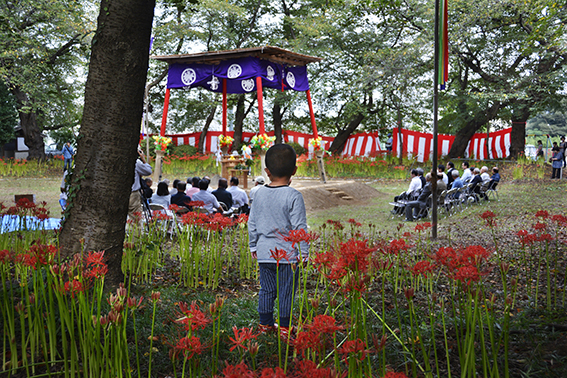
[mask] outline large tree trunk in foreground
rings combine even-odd
[[[134,166],[137,155],[136,148],[139,140],[143,103],[144,88],[148,65],[148,55],[155,0],[102,0],[96,34],[93,39],[92,51],[85,91],[85,102],[82,123],[78,139],[77,152],[69,196],[69,203],[59,241],[62,256],[68,256],[81,251],[81,241],[85,251],[104,251],[109,270],[106,279],[107,284],[114,286],[122,282],[121,261],[128,205],[134,173]]]
[[[471,139],[475,132],[477,131],[488,122],[496,117],[501,107],[501,103],[496,103],[481,114],[477,114],[477,116],[467,122],[464,127],[457,132],[455,139],[447,156],[447,159],[458,158],[463,158],[470,139]]]
[[[37,116],[32,107],[31,106],[31,102],[26,93],[21,90],[19,86],[15,86],[10,89],[16,100],[16,105],[19,115],[20,123],[24,136],[24,141],[29,150],[28,159],[41,159],[45,158],[45,148],[41,130],[37,122]]]
[[[197,148],[199,152],[204,153],[205,153],[205,149],[206,137],[207,134],[211,124],[214,119],[214,116],[216,112],[217,106],[213,105],[204,125],[203,129],[200,135]]]

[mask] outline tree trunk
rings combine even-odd
[[[342,151],[347,141],[350,136],[356,129],[365,118],[364,114],[358,112],[354,117],[349,123],[346,129],[340,130],[337,134],[332,143],[329,149],[330,153],[336,154]]]
[[[274,129],[274,133],[276,138],[275,140],[275,144],[279,144],[283,143],[282,132],[282,117],[283,113],[281,109],[280,103],[278,100],[277,94],[274,100],[274,104],[272,114]]]
[[[214,116],[216,112],[217,106],[215,105],[214,104],[207,118],[204,126],[199,138],[198,146],[197,147],[199,152],[204,153],[205,149],[206,133],[207,135],[210,126],[214,118]]]
[[[235,115],[234,126],[234,139],[233,146],[235,149],[239,149],[242,142],[243,123],[246,116],[245,111],[245,95],[241,93],[238,97]]]
[[[495,103],[484,112],[469,120],[456,134],[455,139],[447,156],[448,159],[463,158],[470,139],[471,139],[475,132],[490,121],[496,117],[501,107],[501,103]]]
[[[524,103],[516,103],[512,105],[514,108],[512,112],[512,122],[510,153],[510,158],[517,158],[525,152],[525,145],[526,123],[530,115],[529,106]]]
[[[29,150],[28,159],[45,159],[45,148],[41,130],[37,121],[37,116],[32,107],[31,102],[26,93],[21,90],[19,86],[13,86],[11,91],[16,100],[16,105],[19,115],[20,123],[24,136],[24,141]]]
[[[78,139],[77,152],[69,195],[69,203],[59,241],[62,256],[66,257],[81,251],[82,243],[85,251],[104,251],[109,270],[105,281],[112,287],[123,281],[121,262],[129,198],[133,181],[143,104],[144,88],[148,66],[148,53],[155,0],[101,0],[97,31],[94,37],[85,94],[85,102],[82,123]]]

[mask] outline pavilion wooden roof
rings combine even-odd
[[[310,56],[271,46],[258,47],[230,50],[206,52],[191,54],[168,55],[154,56],[150,58],[173,64],[179,63],[180,64],[218,64],[222,61],[226,60],[252,56],[279,64],[285,64],[291,66],[304,66],[310,63],[322,61],[322,58]]]

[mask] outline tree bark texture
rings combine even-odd
[[[510,147],[510,158],[517,158],[524,153],[525,149],[525,145],[526,123],[530,115],[529,104],[521,102],[517,102],[512,104],[513,109],[512,114],[512,127],[510,139],[511,144]]]
[[[233,148],[239,149],[242,142],[243,123],[246,116],[245,111],[245,95],[243,94],[238,95],[234,124],[234,137]]]
[[[282,130],[282,117],[283,113],[279,102],[277,96],[276,96],[273,107],[272,116],[274,128],[274,134],[276,138],[275,140],[275,144],[279,144],[283,143]]]
[[[357,113],[351,120],[346,128],[339,131],[333,141],[329,149],[330,152],[334,154],[336,153],[340,153],[343,149],[349,137],[356,129],[364,119],[365,115],[362,113]]]
[[[109,270],[105,281],[112,287],[123,281],[121,262],[129,198],[133,181],[143,106],[144,89],[148,66],[148,55],[155,0],[101,0],[97,30],[93,40],[89,71],[85,91],[85,102],[82,123],[78,139],[76,160],[69,193],[69,203],[59,241],[62,256],[69,256],[80,251],[97,251],[104,250]]]
[[[486,110],[484,113],[478,114],[467,122],[464,127],[459,130],[456,134],[455,139],[447,156],[448,159],[463,158],[470,139],[471,139],[475,132],[488,122],[496,117],[501,107],[501,103],[495,103]]]
[[[11,91],[16,100],[16,107],[19,114],[20,123],[24,136],[24,141],[29,150],[28,159],[41,159],[45,158],[45,148],[41,130],[37,121],[37,116],[32,107],[31,102],[27,94],[21,90],[20,86],[12,86]]]

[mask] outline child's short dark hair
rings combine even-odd
[[[294,173],[296,165],[296,154],[294,149],[289,144],[276,144],[267,151],[265,158],[265,163],[271,174],[275,177],[291,177]]]

